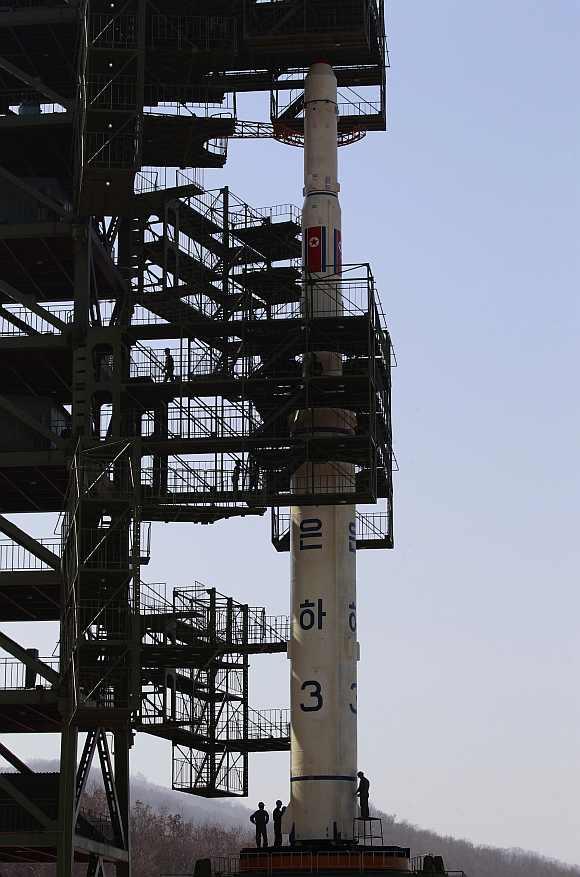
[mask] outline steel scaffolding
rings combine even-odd
[[[288,712],[249,708],[249,655],[285,651],[289,623],[200,586],[165,589],[144,585],[141,573],[150,556],[151,521],[207,523],[273,511],[273,540],[279,550],[286,548],[288,505],[382,501],[383,513],[359,516],[358,547],[392,546],[391,347],[372,272],[366,264],[347,266],[331,285],[314,277],[302,282],[300,212],[292,205],[252,208],[227,187],[204,191],[198,169],[224,167],[230,137],[267,136],[300,143],[302,119],[301,92],[307,67],[323,52],[335,68],[341,92],[341,143],[386,126],[383,0],[199,0],[194,6],[173,0],[160,8],[149,0],[13,0],[0,18],[0,288],[0,533],[0,621],[58,623],[58,647],[49,659],[0,633],[0,729],[5,733],[58,733],[61,741],[60,773],[35,773],[2,743],[0,752],[16,772],[0,775],[0,861],[56,862],[59,877],[69,877],[74,862],[85,862],[92,876],[114,861],[118,875],[130,874],[129,753],[135,731],[159,736],[173,744],[173,788],[208,796],[246,794],[248,752],[289,748]],[[98,764],[108,803],[108,818],[96,820],[83,811],[83,792],[93,763]],[[267,123],[238,121],[236,94],[252,91],[270,93],[271,117]],[[58,513],[57,537],[37,540],[4,515]],[[317,435],[313,410],[351,411],[342,436],[330,438]],[[317,373],[314,350],[341,352],[341,378]],[[327,485],[308,463],[340,461]],[[337,315],[337,290],[345,305]]]

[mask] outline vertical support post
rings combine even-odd
[[[245,604],[242,609],[243,613],[243,636],[242,640],[244,645],[242,678],[243,690],[242,694],[243,712],[243,740],[249,739],[249,661],[247,649],[249,642],[249,607]],[[248,756],[246,752],[243,755],[243,795],[248,796]]]
[[[130,783],[129,754],[133,741],[133,735],[130,729],[114,732],[114,779],[119,809],[119,815],[123,828],[126,848],[129,855],[127,862],[116,862],[116,877],[130,877],[131,871],[130,809]]]
[[[226,301],[229,289],[230,252],[230,230],[229,207],[230,200],[229,195],[229,187],[225,186],[222,191],[222,206],[223,210],[222,225],[222,243],[224,252],[223,261],[222,292]]]
[[[74,858],[74,841],[76,824],[76,779],[77,745],[78,734],[76,728],[70,725],[65,717],[61,738],[58,814],[59,834],[57,857],[56,877],[70,877],[73,872]]]
[[[216,714],[216,672],[215,661],[211,660],[208,666],[208,696],[209,700],[208,719],[208,737],[210,741],[210,750],[208,754],[209,762],[209,785],[214,787],[217,782],[217,765],[216,742],[217,727]],[[212,646],[216,646],[217,636],[217,608],[216,591],[213,587],[209,592],[209,631],[208,629],[209,640]]]
[[[91,278],[91,242],[88,225],[80,222],[75,228],[74,290],[74,324],[77,335],[77,340],[82,341],[89,326]]]

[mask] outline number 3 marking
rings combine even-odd
[[[352,713],[355,714],[357,713],[357,708],[351,703],[349,703],[349,707]],[[351,691],[355,691],[356,692],[357,687],[357,683],[352,683],[350,687]]]
[[[300,705],[301,710],[305,712],[317,711],[321,709],[323,704],[323,700],[320,683],[314,680],[304,681],[301,687],[301,691],[306,691],[310,688],[309,692],[311,699],[315,700],[317,704],[313,705],[307,706],[302,703]]]

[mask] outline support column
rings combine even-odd
[[[130,765],[129,752],[133,742],[133,735],[130,729],[114,733],[114,761],[115,783],[119,808],[119,814],[123,827],[126,845],[129,856],[128,862],[116,862],[116,877],[130,877],[131,871],[130,809]]]
[[[77,730],[67,723],[65,718],[61,739],[58,822],[59,826],[59,839],[58,843],[56,877],[71,877],[73,872],[74,856],[75,819],[77,750],[78,735]]]

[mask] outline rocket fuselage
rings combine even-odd
[[[297,843],[352,839],[356,807],[357,731],[356,700],[358,645],[356,635],[356,506],[346,504],[338,506],[293,507],[291,517],[292,632],[288,650],[291,663],[291,804],[288,811]],[[337,84],[332,68],[323,62],[311,66],[305,85],[304,203],[302,224],[304,261],[303,309],[314,317],[332,317],[344,312],[338,280],[342,269],[341,216],[337,167]],[[354,492],[354,473],[352,465],[337,461],[326,463],[305,463],[293,476],[295,492],[313,488],[324,493]],[[339,409],[322,408],[296,412],[293,431],[352,433],[355,422],[353,413]],[[312,351],[305,357],[304,370],[311,375],[343,373],[340,349]]]

